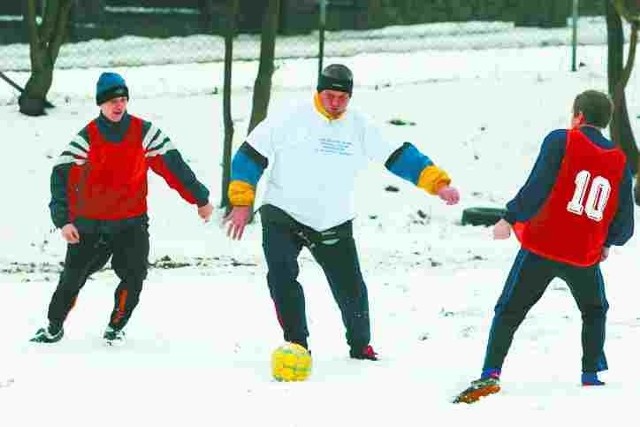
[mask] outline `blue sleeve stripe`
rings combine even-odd
[[[428,166],[434,165],[430,158],[422,153],[412,144],[408,142],[406,142],[397,150],[393,152],[385,164],[386,167],[389,171],[403,179],[417,185],[421,172]]]
[[[257,152],[251,148],[248,144],[244,143],[236,153],[232,161],[231,168],[231,181],[238,180],[246,182],[253,186],[255,188],[267,165],[267,160],[262,155],[260,159],[256,157]]]

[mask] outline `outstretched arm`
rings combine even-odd
[[[458,190],[450,186],[451,180],[446,172],[434,164],[430,158],[422,153],[412,143],[406,142],[391,154],[385,163],[385,167],[392,173],[424,190],[433,195],[437,195],[448,204],[456,204],[459,200],[459,195]]]
[[[232,207],[231,211],[224,220],[225,223],[229,223],[228,236],[234,239],[240,239],[250,216],[250,210],[255,200],[257,184],[268,164],[268,159],[252,147],[248,142],[244,142],[234,156],[231,166],[231,180],[229,185],[228,194],[229,201]]]
[[[161,130],[146,122],[145,127],[146,132],[143,141],[143,146],[145,150],[145,156],[150,168],[164,179],[170,187],[177,191],[185,201],[198,206],[198,214],[207,221],[211,215],[212,207],[209,201],[209,190],[196,177],[194,173],[170,140]]]

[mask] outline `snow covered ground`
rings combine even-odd
[[[464,207],[505,205],[526,178],[544,135],[553,128],[568,126],[572,98],[585,88],[606,89],[606,46],[601,42],[578,47],[579,71],[571,74],[569,45],[540,45],[548,32],[530,29],[522,33],[522,44],[491,43],[485,34],[455,33],[456,24],[420,28],[451,32],[448,45],[404,52],[371,52],[325,59],[326,64],[338,59],[353,69],[357,81],[352,105],[375,118],[393,140],[413,142],[451,174],[463,197],[460,205],[449,207],[386,172],[381,165],[372,165],[359,177],[355,231],[370,294],[374,346],[383,358],[375,364],[349,360],[339,315],[319,267],[303,251],[300,281],[305,285],[315,370],[307,383],[277,383],[270,379],[269,357],[281,338],[265,282],[259,222],[250,226],[241,242],[230,242],[217,222],[207,224],[156,176],[150,177],[151,270],[138,308],[127,329],[128,341],[124,348],[104,348],[100,339],[111,308],[116,281],[110,268],[95,274],[87,284],[67,322],[65,339],[53,347],[33,345],[27,340],[45,320],[48,301],[54,289],[66,246],[48,217],[49,175],[57,155],[71,137],[98,112],[93,100],[95,82],[103,66],[57,69],[49,99],[57,106],[41,119],[18,114],[15,91],[0,83],[0,120],[6,157],[0,172],[3,194],[0,227],[0,331],[0,378],[14,383],[0,389],[0,425],[100,426],[105,425],[262,426],[443,425],[535,425],[570,420],[581,426],[598,426],[615,416],[630,426],[637,413],[632,403],[639,395],[640,320],[637,287],[639,246],[635,236],[625,248],[616,248],[603,266],[610,305],[607,351],[610,364],[604,388],[580,388],[580,316],[563,281],[554,281],[518,332],[503,372],[503,392],[472,406],[449,404],[452,397],[478,375],[493,307],[518,246],[514,240],[493,242],[488,228],[459,225]],[[219,202],[222,138],[221,67],[218,62],[160,65],[160,58],[150,66],[113,68],[126,76],[131,92],[130,112],[150,120],[165,130]],[[318,63],[311,58],[280,59],[274,78],[273,109],[311,95]],[[233,113],[236,127],[236,147],[246,134],[257,62],[245,61],[234,63]],[[626,91],[633,124],[638,133],[639,83],[633,76]],[[387,122],[396,117],[415,125],[395,127]],[[15,80],[26,81],[27,73],[11,72]],[[181,50],[180,40],[173,40],[172,52]],[[400,188],[399,192],[384,191],[389,184]]]

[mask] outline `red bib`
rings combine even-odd
[[[86,164],[72,171],[73,175],[69,177],[69,183],[72,187],[69,192],[72,218],[80,217],[101,220],[118,220],[143,215],[147,210],[147,172],[148,168],[142,143],[142,119],[131,116],[130,126],[122,141],[116,143],[105,140],[99,131],[95,120],[88,125],[89,150]]]
[[[608,234],[608,229],[617,211],[619,200],[619,187],[624,175],[626,157],[620,148],[604,149],[595,144],[577,129],[568,130],[565,153],[553,188],[539,212],[528,221],[514,224],[514,231],[523,248],[546,258],[577,266],[590,266],[599,262],[603,246]]]

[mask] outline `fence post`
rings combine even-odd
[[[318,78],[320,77],[322,70],[323,66],[324,48],[324,39],[326,23],[326,13],[328,0],[319,0],[319,42],[318,65]]]
[[[577,58],[577,32],[578,12],[579,0],[573,0],[572,17],[572,67],[571,69],[574,73],[577,69],[577,61],[576,56]]]

